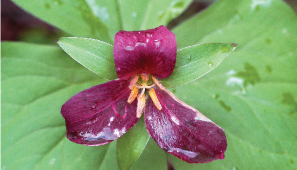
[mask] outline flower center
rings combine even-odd
[[[138,75],[134,77],[131,81],[129,85],[129,87],[131,90],[131,92],[127,101],[127,102],[131,104],[136,98],[137,96],[137,108],[136,115],[139,119],[141,117],[144,107],[145,107],[146,99],[145,91],[148,90],[148,93],[156,107],[160,110],[162,109],[162,107],[158,99],[154,89],[153,87],[156,85],[162,90],[166,89],[165,88],[156,78],[148,74],[143,73],[140,75]]]

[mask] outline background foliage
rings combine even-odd
[[[188,164],[164,152],[156,145],[152,139],[142,140],[147,143],[145,148],[141,147],[136,152],[142,155],[135,161],[135,156],[125,166],[132,165],[130,169],[167,169],[168,158],[176,169],[297,169],[297,47],[297,16],[286,4],[279,0],[220,0],[202,12],[179,25],[172,30],[177,36],[178,49],[195,44],[219,42],[238,44],[237,49],[229,56],[214,70],[200,79],[186,85],[171,89],[180,99],[197,109],[224,129],[227,135],[228,145],[225,159],[205,164]],[[3,42],[2,47],[2,82],[1,135],[2,169],[118,169],[116,149],[124,149],[125,145],[117,145],[116,141],[104,146],[92,147],[78,145],[66,140],[64,121],[60,113],[61,105],[75,93],[90,87],[107,81],[82,66],[71,58],[57,45],[45,45],[24,43]],[[12,0],[17,4],[34,15],[62,30],[72,36],[98,39],[113,44],[113,35],[120,30],[135,30],[152,28],[161,25],[166,25],[186,9],[191,1],[185,0],[173,1],[169,0],[161,1],[153,0],[147,1],[117,0],[54,0],[34,1]],[[135,131],[129,133],[144,133]]]

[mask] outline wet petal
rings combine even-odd
[[[203,163],[212,161],[218,159],[223,159],[227,144],[226,137],[223,130],[195,109],[178,100],[168,89],[162,90],[156,87],[155,91],[162,106],[162,110],[158,110],[151,99],[148,99],[145,114],[145,121],[148,132],[159,146],[164,150],[189,163]]]
[[[118,32],[115,36],[114,53],[114,57],[116,68],[117,74],[120,79],[129,79],[138,74],[145,73],[150,74],[160,79],[163,79],[171,75],[175,65],[177,48],[175,35],[171,32],[164,26],[160,26],[160,27],[153,29],[142,31],[134,31],[130,32],[126,31],[122,31]]]
[[[135,101],[130,104],[127,101],[130,91],[128,81],[114,80],[104,84],[98,85],[90,88],[78,93],[68,100],[62,107],[61,111],[62,115],[65,119],[68,139],[76,143],[87,145],[102,145],[110,142],[118,138],[130,129],[138,120],[136,113],[137,102]]]

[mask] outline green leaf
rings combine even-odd
[[[102,40],[108,42],[112,42],[113,36],[109,36],[109,31],[107,27],[107,23],[103,22],[104,18],[108,18],[109,14],[106,11],[113,7],[113,9],[109,12],[114,12],[115,5],[112,3],[106,7],[100,7],[100,4],[94,5],[91,0],[54,0],[32,1],[14,0],[12,1],[34,15],[47,22],[61,29],[70,34],[81,37],[90,37]],[[109,20],[108,23],[115,21],[118,21],[113,16],[110,22]],[[97,13],[94,13],[94,8],[97,8]],[[97,17],[98,14],[102,17]],[[118,23],[113,25],[118,26]]]
[[[97,169],[105,163],[110,158],[109,150],[115,147],[115,143],[113,144],[97,147],[91,147],[75,144],[66,139],[64,120],[60,113],[60,109],[63,103],[76,93],[97,84],[105,82],[97,76],[74,61],[69,57],[58,47],[45,46],[21,43],[2,43],[2,84],[1,133],[2,137],[1,141],[2,169],[85,169]],[[115,154],[113,159],[116,160]]]
[[[224,160],[219,160],[205,164],[188,164],[170,156],[170,159],[176,170],[187,169],[273,169],[297,169],[297,73],[297,52],[296,48],[297,40],[297,18],[295,13],[285,4],[281,1],[275,0],[259,1],[241,0],[243,1],[221,0],[200,14],[187,21],[174,30],[179,47],[184,47],[194,43],[227,42],[239,43],[236,50],[228,57],[213,71],[196,81],[183,86],[172,89],[179,99],[194,107],[224,129],[227,136],[228,146]]]
[[[152,138],[150,138],[146,146],[138,160],[134,163],[130,169],[131,170],[168,170],[167,163],[167,156],[165,152],[156,144]]]
[[[138,30],[144,30],[153,28],[157,27],[161,25],[167,25],[171,20],[177,16],[190,4],[191,0],[161,0],[163,1],[157,0],[137,0],[139,1],[131,0],[123,0],[119,2],[119,7],[123,25],[123,29],[127,31]]]
[[[86,38],[79,38],[73,37],[71,38],[63,38],[59,39],[58,43],[66,53],[72,57],[75,60],[90,70],[99,75],[110,80],[112,80],[118,78],[117,76],[113,55],[113,46],[107,43],[97,40]]]
[[[144,149],[150,137],[150,136],[147,132],[143,117],[141,117],[135,126],[132,128],[125,134],[120,138],[117,141],[116,149],[117,155],[117,159],[120,170],[128,170],[140,156]]]
[[[209,72],[218,66],[223,60],[227,56],[235,49],[236,44],[230,43],[231,44],[225,43],[214,43],[210,44],[206,44],[196,45],[184,48],[177,51],[177,55],[175,68],[171,75],[167,78],[161,81],[165,87],[170,87],[179,86],[193,81],[201,77]]]
[[[162,1],[154,0],[140,0],[136,1],[132,0],[56,0],[31,1],[13,0],[12,1],[37,17],[51,24],[76,37],[85,37],[98,39],[109,43],[113,43],[114,35],[120,30],[124,30],[128,31],[150,29],[163,25],[167,25],[170,21],[181,13],[189,4],[192,0],[166,0]]]

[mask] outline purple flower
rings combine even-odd
[[[61,112],[66,122],[67,134],[67,138],[75,143],[92,146],[103,145],[113,141],[121,136],[137,123],[143,112],[146,128],[150,135],[161,148],[179,158],[190,163],[202,163],[224,158],[224,153],[227,146],[226,137],[224,131],[218,126],[194,108],[181,101],[176,97],[160,83],[158,79],[164,79],[171,75],[175,65],[176,59],[177,48],[175,35],[164,26],[161,26],[157,28],[144,31],[120,31],[115,36],[114,53],[114,57],[117,74],[119,78],[100,85],[95,86],[78,93],[69,99],[62,107]]]

